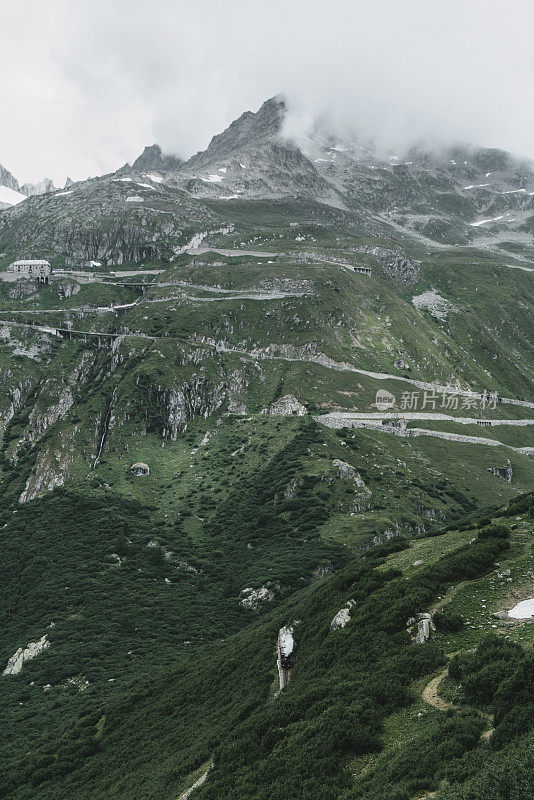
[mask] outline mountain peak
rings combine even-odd
[[[158,144],[153,144],[145,147],[140,156],[134,161],[131,169],[134,171],[142,171],[153,170],[167,172],[171,172],[179,170],[183,162],[177,156],[163,154],[161,148]]]
[[[280,133],[286,111],[285,103],[279,94],[264,102],[257,112],[247,111],[242,114],[235,120],[221,133],[214,136],[205,151],[196,154],[187,164],[192,166],[230,157],[234,153],[240,152],[244,149],[253,150],[259,145],[268,140],[277,139]]]

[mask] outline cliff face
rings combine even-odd
[[[162,405],[164,409],[164,424],[160,434],[171,441],[176,441],[180,433],[184,432],[188,422],[196,416],[208,417],[221,409],[227,397],[227,386],[225,382],[214,385],[202,378],[195,378],[176,389],[163,390],[157,394],[156,405]]]
[[[18,182],[14,176],[0,163],[0,186],[5,186],[10,189],[14,191],[20,191]]]
[[[132,163],[131,172],[148,172],[153,171],[161,173],[172,172],[176,171],[182,166],[183,161],[175,156],[169,155],[163,155],[160,146],[154,143],[154,145],[145,147],[143,153]]]

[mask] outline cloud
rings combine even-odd
[[[349,129],[396,147],[426,136],[442,142],[468,141],[487,146],[497,146],[533,158],[534,98],[534,50],[530,41],[534,23],[534,7],[529,0],[373,0],[219,0],[48,0],[47,4],[32,0],[2,1],[0,101],[5,120],[0,131],[0,160],[22,180],[36,179],[46,173],[61,182],[68,172],[74,179],[113,170],[126,160],[133,160],[145,144],[158,141],[165,150],[185,157],[206,146],[210,138],[246,109],[256,109],[265,98],[283,91],[293,109],[292,130],[300,132],[317,114],[326,114],[338,130]]]

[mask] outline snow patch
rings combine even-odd
[[[279,650],[281,655],[286,658],[292,654],[294,647],[293,628],[285,626],[279,630]]]
[[[125,202],[143,202],[143,198],[141,196],[137,195],[133,195],[128,197],[125,199]]]
[[[162,183],[164,179],[163,178],[163,177],[155,173],[148,173],[147,172],[146,177],[150,180],[157,183]]]
[[[497,221],[504,219],[504,215],[500,215],[496,217],[488,219],[480,220],[476,222],[472,223],[470,223],[470,226],[474,227],[478,227],[485,224]]]
[[[0,188],[0,203],[11,205],[15,205],[27,199],[26,195],[2,185]]]
[[[68,190],[66,191],[62,191],[55,194],[54,197],[66,196],[71,194],[73,193],[72,190]]]
[[[520,602],[510,610],[508,612],[508,617],[515,619],[523,619],[530,618],[534,617],[534,597]]]
[[[223,178],[221,175],[213,174],[209,174],[206,179],[202,177],[201,180],[205,182],[215,183],[222,182]]]

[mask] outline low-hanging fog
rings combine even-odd
[[[534,8],[530,0],[362,0],[129,0],[48,0],[47,4],[36,0],[0,1],[0,101],[4,119],[0,131],[0,159],[22,182],[48,175],[60,183],[67,174],[76,179],[109,171],[136,157],[144,145],[158,142],[164,150],[185,157],[205,147],[212,136],[247,109],[256,110],[265,99],[280,92],[286,96],[291,112],[286,131],[299,138],[318,115],[326,115],[336,131],[374,137],[382,146],[402,148],[423,137],[442,144],[464,141],[508,150],[534,159],[534,50],[532,43]]]

